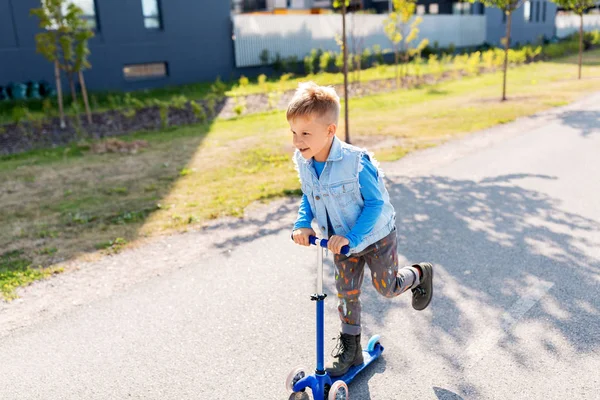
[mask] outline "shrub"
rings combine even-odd
[[[244,88],[248,86],[249,84],[249,79],[243,75],[239,78],[239,86],[242,88]]]
[[[383,65],[385,62],[382,50],[380,45],[374,45],[373,48],[373,53],[375,61],[378,65]]]
[[[367,48],[362,52],[361,57],[361,64],[363,68],[368,68],[371,64],[371,58],[372,54],[370,50]]]
[[[471,75],[478,75],[480,70],[481,58],[481,52],[477,51],[468,56],[466,63],[466,69],[468,74]]]
[[[266,65],[269,63],[270,59],[269,50],[267,49],[263,49],[260,54],[259,57],[260,60],[262,65]]]
[[[319,72],[322,73],[327,72],[331,66],[333,59],[333,55],[331,52],[327,51],[322,53],[319,62]]]
[[[194,101],[193,101],[189,103],[194,114],[200,123],[204,123],[207,119],[207,115],[205,109],[201,105]]]
[[[258,84],[265,90],[266,90],[266,86],[267,76],[264,74],[260,74],[258,77]]]
[[[237,116],[239,116],[243,114],[246,110],[246,101],[244,97],[242,96],[237,96],[235,99],[235,104],[233,108],[233,109]]]
[[[482,60],[483,64],[486,68],[491,69],[495,67],[495,53],[494,49],[492,49],[485,51],[482,55]]]

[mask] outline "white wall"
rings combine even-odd
[[[576,32],[579,32],[580,21],[580,17],[577,15],[556,15],[556,33],[558,37],[564,37]],[[600,15],[596,14],[592,14],[588,15],[583,15],[584,23],[584,31],[600,30]]]
[[[233,15],[233,21],[235,38],[234,43],[236,66],[241,67],[260,65],[260,53],[266,48],[273,57],[277,52],[283,57],[297,56],[300,61],[314,48],[333,51],[340,51],[335,39],[337,34],[341,38],[342,24],[340,15],[332,14],[330,15]],[[448,47],[451,43],[458,47],[481,45],[486,39],[486,17],[482,15],[425,15],[420,26],[419,41],[427,37],[432,45],[437,41],[440,47]],[[348,50],[353,51],[352,35],[362,48],[371,47],[377,43],[384,49],[392,49],[392,45],[383,30],[383,22],[388,15],[349,14],[348,19]]]

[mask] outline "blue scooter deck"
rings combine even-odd
[[[370,352],[363,350],[363,354],[364,362],[359,365],[351,367],[346,374],[338,377],[331,377],[332,384],[336,381],[343,380],[347,385],[364,369],[379,357],[383,353],[384,348],[381,344],[377,344],[374,349]]]

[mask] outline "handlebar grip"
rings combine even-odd
[[[310,244],[315,245],[317,245],[317,240],[319,240],[320,247],[327,248],[328,244],[328,240],[324,239],[320,239],[320,240],[315,236],[310,235],[312,236],[309,236],[309,240]],[[347,254],[351,251],[348,245],[344,245],[341,249],[341,254]]]

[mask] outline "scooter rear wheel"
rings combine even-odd
[[[299,366],[291,370],[286,379],[285,386],[287,391],[291,393],[294,391],[293,386],[300,380],[306,376],[306,369],[302,367]]]
[[[334,383],[329,391],[328,400],[349,400],[349,394],[347,384],[343,381],[339,380]]]

